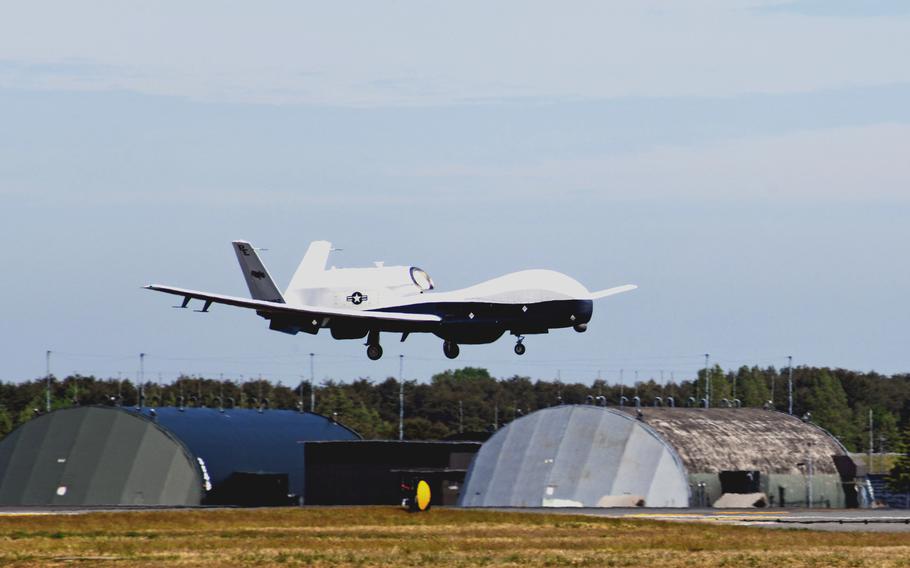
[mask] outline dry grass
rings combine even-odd
[[[910,536],[906,533],[835,533],[567,516],[435,509],[425,514],[409,514],[393,507],[155,511],[41,516],[0,516],[0,566],[118,565],[195,566],[272,565],[339,566],[564,566],[772,566],[776,568],[811,566],[910,566]]]

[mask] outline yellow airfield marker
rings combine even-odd
[[[416,500],[418,511],[424,511],[429,508],[431,499],[431,491],[427,482],[423,480],[420,480],[417,486],[416,495]]]

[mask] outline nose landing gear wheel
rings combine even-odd
[[[379,344],[372,344],[368,346],[367,351],[367,355],[370,360],[377,360],[382,357],[383,351]]]
[[[445,341],[443,345],[443,350],[446,357],[450,359],[454,359],[457,358],[460,352],[459,346],[453,341]]]
[[[514,350],[515,354],[520,355],[524,355],[526,351],[526,347],[520,342],[515,345]]]

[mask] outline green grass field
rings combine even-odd
[[[357,508],[311,508],[124,512],[72,515],[0,516],[0,566],[140,565],[171,566],[293,565],[314,566],[669,566],[766,566],[779,568],[793,566],[910,566],[910,536],[906,533],[838,533],[599,518],[575,516],[436,509],[422,514],[409,514],[393,507],[365,507]]]

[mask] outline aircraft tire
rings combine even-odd
[[[455,342],[451,341],[445,341],[443,345],[443,350],[446,357],[450,359],[454,359],[457,358],[460,352],[459,346]]]
[[[514,348],[514,350],[515,354],[520,356],[521,355],[525,354],[526,350],[526,347],[521,343],[517,343]]]
[[[367,349],[367,355],[370,360],[377,360],[382,357],[383,351],[379,344],[370,344]]]

